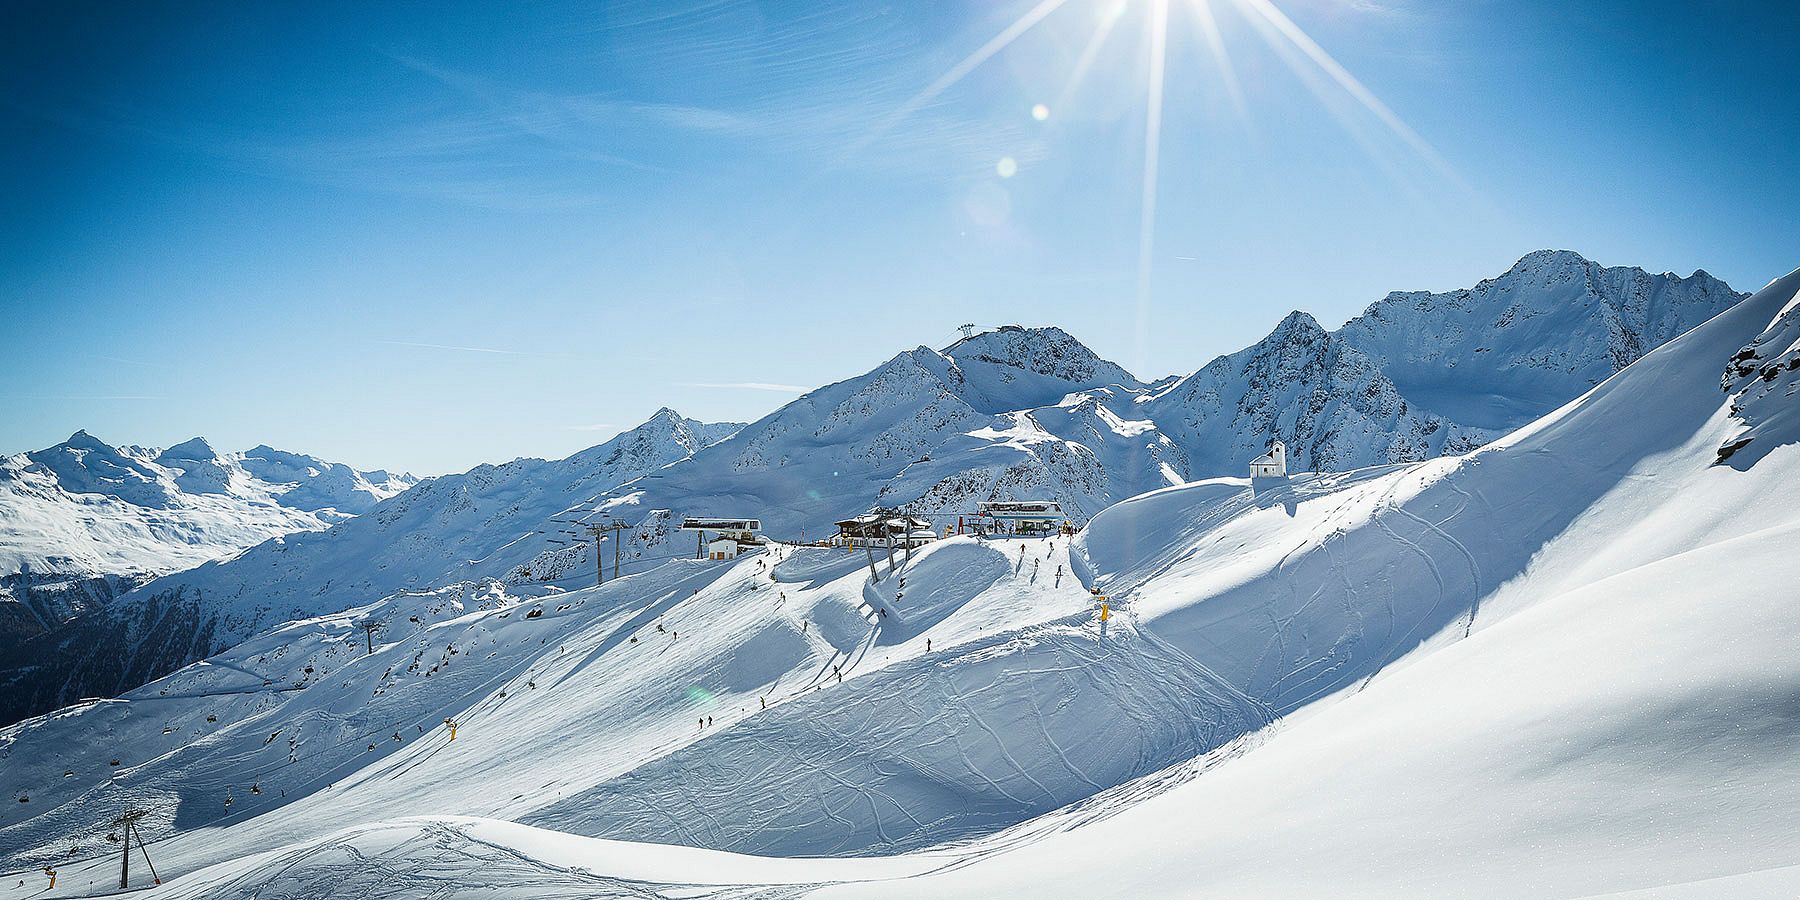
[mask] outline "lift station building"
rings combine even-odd
[[[684,518],[680,530],[695,532],[697,536],[697,556],[701,558],[725,559],[734,557],[747,546],[755,546],[763,543],[760,533],[761,524],[759,519],[688,516]],[[709,542],[708,534],[714,536]]]
[[[1022,501],[991,501],[978,503],[977,515],[1010,525],[1013,531],[1021,533],[1047,533],[1059,530],[1065,521],[1065,514],[1057,500],[1026,500]]]

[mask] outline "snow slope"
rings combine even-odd
[[[176,867],[225,862],[170,886],[168,896],[235,896],[262,885],[322,897],[357,852],[378,863],[383,889],[407,893],[460,875],[502,896],[660,895],[981,896],[1578,896],[1664,887],[1672,895],[1734,889],[1779,896],[1792,888],[1800,761],[1791,698],[1800,693],[1799,628],[1785,589],[1800,573],[1800,451],[1779,427],[1758,435],[1774,446],[1750,465],[1717,465],[1717,448],[1765,407],[1743,401],[1729,367],[1740,350],[1789,320],[1800,294],[1798,271],[1529,427],[1464,458],[1267,484],[1213,479],[1136,498],[1097,516],[1067,562],[1110,594],[1120,614],[1102,639],[1085,596],[1031,585],[1026,564],[1050,546],[949,541],[913,559],[893,624],[833,626],[887,598],[858,556],[806,550],[776,564],[682,562],[566,599],[588,604],[501,626],[490,609],[437,628],[576,627],[605,596],[608,624],[540,636],[541,661],[463,676],[482,690],[455,693],[466,732],[455,744],[417,736],[314,796],[225,828],[184,830],[154,845]],[[781,860],[619,844],[443,813],[510,819],[588,835],[615,835],[786,855],[915,848],[906,835],[920,825],[966,842],[871,859]],[[1125,755],[1146,763],[1139,779],[1094,778],[1086,799],[1042,815],[1005,797],[1052,800],[1064,778]],[[81,713],[10,730],[12,758],[47,759],[24,742],[82,749]],[[378,650],[363,678],[407,659],[446,660],[439,637]],[[160,760],[131,773],[178,795],[204,765],[162,777]],[[0,837],[63,835],[44,816],[0,827]],[[1161,733],[1163,720],[1211,723],[1205,731]],[[106,863],[68,869],[98,885]],[[951,813],[995,818],[961,832]],[[992,653],[1027,654],[987,671]],[[1132,746],[1108,745],[1128,720]],[[844,685],[821,674],[849,662]]]
[[[1296,467],[1337,471],[1466,451],[1500,434],[1490,426],[1546,412],[1646,349],[1739,297],[1703,272],[1686,279],[1595,266],[1568,252],[1529,255],[1502,277],[1450,295],[1393,295],[1335,334],[1303,314],[1290,315],[1263,343],[1210,364],[1189,377],[1145,386],[1059,329],[1009,326],[963,339],[941,351],[915,347],[866,374],[810,392],[728,439],[667,411],[628,436],[560,462],[517,461],[431,482],[319,537],[282,540],[137,590],[107,619],[0,656],[0,684],[12,684],[17,699],[0,705],[0,721],[85,695],[121,691],[277,622],[366,603],[394,591],[493,576],[529,592],[584,584],[593,549],[566,520],[618,516],[635,527],[617,555],[640,567],[688,551],[676,527],[682,515],[756,516],[771,533],[793,539],[876,505],[899,506],[944,524],[985,500],[1056,498],[1076,523],[1127,497],[1209,475],[1236,472],[1275,435],[1287,440]],[[1507,415],[1469,426],[1416,405],[1400,390],[1466,392],[1467,384],[1425,377],[1439,359],[1418,357],[1419,346],[1462,346],[1483,366],[1483,388],[1510,397]],[[1560,341],[1549,375],[1525,340],[1545,340],[1545,322]]]
[[[871,582],[868,556],[812,549],[725,562],[673,561],[601,587],[518,602],[517,584],[477,583],[304,619],[125,695],[0,729],[7,787],[30,795],[0,817],[0,866],[62,859],[70,891],[93,894],[109,881],[95,826],[126,802],[150,806],[158,864],[180,873],[222,863],[170,888],[171,896],[239,896],[260,886],[318,897],[348,876],[357,853],[378,861],[382,889],[408,896],[488,871],[502,896],[805,893],[871,896],[1401,894],[1576,894],[1690,883],[1794,864],[1785,823],[1796,773],[1785,699],[1800,685],[1780,584],[1791,581],[1799,464],[1780,401],[1731,366],[1780,358],[1799,273],[1671,343],[1533,425],[1466,457],[1261,483],[1223,477],[1154,492],[1101,511],[1078,543],[946,540]],[[921,412],[985,417],[999,444],[1029,441],[1044,407],[995,420],[934,353],[897,364],[894,383],[824,388],[801,416],[747,431],[658,474],[710,471],[755,444],[766,464],[790,436],[847,428],[861,406],[900,449]],[[1720,446],[1761,423],[1762,456],[1716,465]],[[597,842],[601,835],[774,855],[777,860]],[[1006,401],[1044,399],[1058,385],[1014,374]],[[1089,584],[1107,592],[1118,615],[1103,628],[1094,621]],[[922,369],[943,386],[881,405]],[[1108,405],[1108,430],[1148,432]],[[358,622],[386,623],[366,652]],[[447,715],[463,728],[455,743],[435,724]],[[870,859],[808,860],[803,856],[898,853]]]
[[[110,701],[92,702],[0,729],[8,787],[29,799],[0,812],[1,866],[94,856],[96,817],[127,803],[156,810],[145,829],[171,872],[390,815],[436,813],[450,796],[469,811],[598,835],[658,836],[694,845],[794,855],[918,849],[949,837],[986,835],[1224,744],[1261,726],[1261,711],[1184,659],[1141,646],[1128,628],[1100,637],[1088,593],[1069,570],[1066,541],[1003,542],[956,538],[913,553],[871,582],[869,556],[832,550],[775,550],[730,562],[680,560],[594,588],[522,602],[494,581],[443,592],[397,595],[372,606],[288,625]],[[71,886],[110,862],[65,863]],[[366,648],[358,622],[386,622]],[[461,726],[454,744],[438,723],[449,715]]]

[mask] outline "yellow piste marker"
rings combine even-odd
[[[1100,608],[1099,621],[1106,622],[1110,617],[1109,604],[1103,600]]]

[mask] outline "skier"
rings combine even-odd
[[[713,717],[707,715],[706,720],[707,726],[711,726],[713,722]]]
[[[705,718],[706,717],[702,716],[698,718],[699,729],[704,729],[706,722]]]
[[[928,638],[927,641],[926,649],[928,653],[931,652],[932,646],[932,640]]]
[[[759,701],[761,705],[760,709],[766,710],[767,706],[766,697],[759,697]]]

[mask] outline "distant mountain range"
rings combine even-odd
[[[0,723],[55,707],[80,696],[116,694],[283,621],[350,608],[397,592],[492,576],[527,594],[589,583],[594,547],[572,523],[616,516],[634,525],[618,555],[640,565],[692,550],[675,538],[680,515],[758,516],[771,534],[788,539],[819,536],[834,520],[878,505],[899,506],[944,523],[986,499],[1056,498],[1078,522],[1127,497],[1212,475],[1237,473],[1274,438],[1287,442],[1291,469],[1333,471],[1416,460],[1474,449],[1566,403],[1660,345],[1745,297],[1703,271],[1687,277],[1600,266],[1566,250],[1530,254],[1495,279],[1453,293],[1392,293],[1333,333],[1296,311],[1253,347],[1217,358],[1189,376],[1144,383],[1057,328],[1007,327],[966,338],[939,351],[917,346],[867,373],[811,391],[749,426],[701,424],[665,409],[642,426],[562,461],[523,460],[423,482],[323,531],[274,538],[236,555],[139,586],[97,615],[85,616],[0,654]]]
[[[220,453],[199,437],[166,449],[111,445],[80,430],[64,442],[42,450],[0,458],[0,643],[43,631],[87,611],[136,583],[226,556],[279,535],[327,528],[406,490],[418,480],[411,475],[359,470],[315,457],[259,446],[242,453]]]

